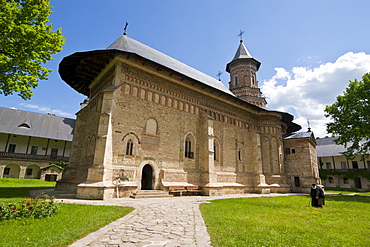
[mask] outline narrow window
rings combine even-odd
[[[238,77],[236,75],[234,78],[235,85],[238,85]]]
[[[37,155],[38,147],[36,146],[32,146],[31,149],[31,155]]]
[[[353,169],[358,169],[358,162],[356,161],[352,161],[352,165]]]
[[[15,153],[16,144],[9,144],[8,151],[10,153]]]
[[[300,187],[300,178],[298,177],[294,177],[294,181],[295,187]]]
[[[132,155],[133,153],[133,142],[130,138],[130,141],[129,139],[126,145],[126,155]]]
[[[215,144],[214,147],[214,160],[217,161],[217,148]]]
[[[238,161],[242,161],[241,152],[242,151],[238,150]]]
[[[186,138],[185,143],[185,157],[189,158],[193,158],[193,154],[191,144],[192,146],[191,140],[188,138]]]
[[[4,171],[4,175],[9,175],[10,173],[10,168],[5,168]]]
[[[32,174],[33,169],[30,169],[30,168],[26,170],[26,174],[27,176],[31,176]]]
[[[252,85],[255,85],[255,76],[253,74],[251,78]]]

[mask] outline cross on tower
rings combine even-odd
[[[240,31],[239,35],[236,36],[240,37],[240,41],[244,40],[242,39],[242,35],[246,32],[241,30]]]
[[[128,24],[128,22],[126,22],[124,29],[124,33],[122,34],[126,35],[126,31]]]
[[[220,81],[221,81],[220,77],[222,74],[223,73],[219,71],[217,75],[219,80]]]

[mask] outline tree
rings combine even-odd
[[[366,73],[362,78],[362,81],[355,80],[350,82],[343,95],[337,97],[337,101],[331,105],[326,106],[325,113],[326,111],[325,117],[329,117],[334,121],[327,124],[327,132],[339,137],[335,141],[336,144],[344,145],[347,149],[343,154],[352,159],[353,159],[355,155],[360,155],[364,158],[368,156],[370,149],[370,73]]]
[[[38,81],[47,79],[48,75],[52,70],[41,66],[54,58],[51,56],[61,51],[64,40],[60,29],[53,31],[52,26],[48,19],[51,12],[50,0],[1,0],[0,5],[0,94],[11,95],[16,92],[22,99],[26,100],[31,98],[33,89],[38,86]]]

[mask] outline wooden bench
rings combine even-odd
[[[169,194],[171,194],[175,196],[182,196],[185,191],[186,193],[185,186],[178,185],[176,186],[169,186]]]
[[[186,186],[186,195],[202,195],[202,191],[203,192],[199,185],[190,185],[192,186],[188,185],[190,186]]]

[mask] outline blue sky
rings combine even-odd
[[[76,52],[100,49],[104,49],[122,35],[125,22],[129,23],[127,31],[128,36],[164,53],[205,73],[216,78],[218,71],[222,71],[221,79],[224,84],[228,85],[229,75],[225,70],[226,64],[231,61],[239,44],[238,34],[242,29],[244,43],[253,57],[263,63],[257,75],[261,89],[268,102],[268,108],[285,111],[295,115],[295,122],[302,125],[303,129],[307,129],[307,119],[309,119],[316,136],[324,137],[326,120],[323,110],[325,105],[333,103],[336,97],[344,91],[349,80],[360,79],[364,73],[370,72],[370,35],[368,31],[370,20],[370,1],[364,0],[347,1],[343,0],[316,1],[284,0],[188,0],[184,1],[176,0],[111,0],[107,1],[97,0],[51,0],[54,12],[49,18],[55,29],[61,28],[66,40],[63,51],[53,56],[55,60],[48,63],[47,67],[55,70],[49,75],[49,80],[40,82],[31,100],[25,102],[18,96],[0,96],[0,106],[44,113],[51,113],[73,119],[85,97],[75,91],[62,81],[58,73],[58,65],[62,58]]]

